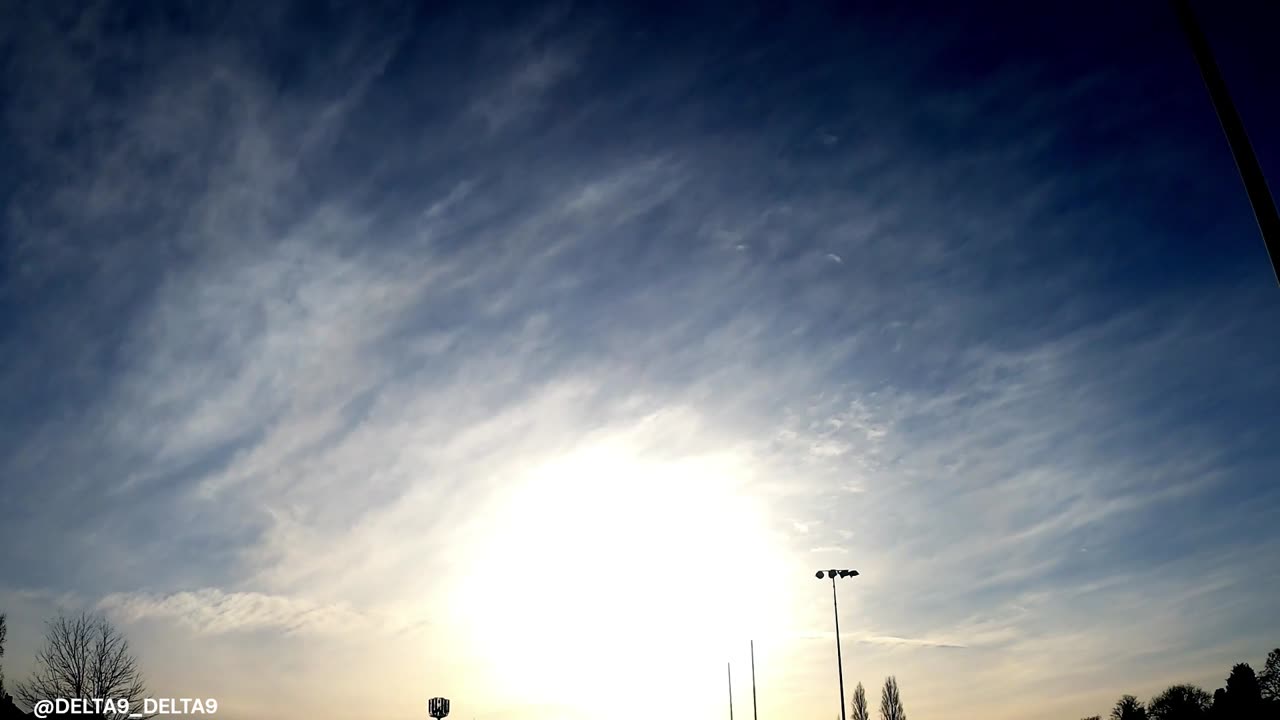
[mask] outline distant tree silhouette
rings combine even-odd
[[[852,720],[869,720],[869,709],[867,704],[865,690],[862,683],[858,682],[854,692],[852,703]]]
[[[1223,720],[1230,718],[1231,714],[1228,705],[1226,692],[1226,688],[1219,688],[1214,691],[1210,715],[1217,720]]]
[[[1263,703],[1260,686],[1256,674],[1248,663],[1237,663],[1232,669],[1227,679],[1223,695],[1224,704],[1222,710],[1234,720],[1253,720],[1259,716],[1263,707]]]
[[[1100,715],[1096,715],[1092,716],[1088,716],[1081,719],[1082,720],[1102,720]]]
[[[1148,720],[1148,715],[1147,710],[1143,703],[1135,696],[1126,694],[1119,700],[1110,713],[1111,720]]]
[[[1151,720],[1201,720],[1208,717],[1212,703],[1212,697],[1201,688],[1190,684],[1178,684],[1170,687],[1152,699],[1148,706],[1148,715]]]
[[[906,713],[902,702],[898,685],[894,676],[889,676],[886,680],[882,691],[880,713],[881,720],[906,720]]]
[[[4,657],[4,647],[7,635],[7,619],[6,614],[0,613],[0,658]],[[0,703],[8,696],[5,691],[3,665],[0,663]]]
[[[82,614],[74,618],[60,617],[47,624],[44,647],[36,655],[36,668],[29,680],[16,684],[17,697],[31,708],[40,700],[61,698],[106,699],[128,699],[131,707],[140,710],[147,693],[141,673],[125,639],[104,617]],[[108,713],[107,720],[122,720],[127,714]]]
[[[1276,648],[1269,653],[1265,662],[1263,670],[1257,677],[1261,695],[1264,700],[1274,702],[1280,702],[1280,648]]]
[[[1226,687],[1227,695],[1235,701],[1253,702],[1261,699],[1261,689],[1255,672],[1248,663],[1237,663],[1232,669],[1226,681]]]
[[[1280,720],[1280,647],[1269,652],[1262,672],[1256,674],[1249,663],[1237,663],[1232,667],[1224,687],[1218,688],[1211,697],[1205,690],[1190,684],[1172,685],[1145,705],[1132,695],[1123,695],[1110,712],[1110,720]]]

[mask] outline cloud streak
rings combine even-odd
[[[389,624],[388,620],[372,618],[341,605],[324,605],[308,601],[251,592],[228,593],[211,588],[192,592],[180,592],[167,595],[125,594],[111,594],[99,601],[97,607],[123,622],[130,623],[148,619],[161,619],[187,626],[201,635],[268,630],[281,633],[286,636],[316,634],[357,634],[368,635],[402,631],[406,628]]]

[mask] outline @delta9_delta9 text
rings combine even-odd
[[[53,715],[75,715],[98,716],[109,714],[134,718],[139,718],[156,715],[213,715],[217,713],[218,703],[216,699],[185,698],[147,698],[138,703],[131,704],[127,698],[56,698],[39,700],[33,709],[34,717],[43,719]]]

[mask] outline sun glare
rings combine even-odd
[[[750,469],[732,452],[668,459],[648,457],[619,442],[604,442],[553,459],[529,471],[492,519],[494,531],[477,556],[456,598],[471,648],[491,671],[496,692],[578,707],[594,715],[607,708],[610,715],[652,714],[652,707],[619,708],[617,698],[635,696],[639,687],[661,688],[661,697],[697,714],[705,704],[724,702],[707,678],[723,677],[725,657],[754,634],[777,633],[787,624],[789,605],[784,584],[774,581],[786,562],[778,544],[772,541],[767,511],[746,492]]]

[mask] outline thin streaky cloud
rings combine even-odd
[[[230,718],[419,713],[426,677],[483,717],[521,706],[530,717],[596,717],[628,691],[644,676],[690,718],[720,711],[722,662],[745,663],[738,636],[757,638],[765,714],[830,707],[831,589],[812,579],[820,567],[857,567],[862,574],[839,589],[848,679],[898,675],[915,716],[1081,717],[1128,691],[1147,697],[1173,678],[1212,684],[1235,661],[1259,662],[1276,611],[1274,449],[1263,431],[1277,395],[1274,286],[1255,256],[1251,222],[1196,83],[1181,79],[1134,10],[1080,31],[1090,52],[1057,39],[1074,18],[1029,7],[997,18],[1003,33],[969,32],[985,12],[924,26],[888,8],[835,17],[816,6],[768,18],[750,8],[664,18],[637,9],[557,5],[498,15],[470,5],[436,12],[403,6],[185,8],[166,15],[105,2],[65,15],[32,5],[6,24],[1,154],[16,179],[6,187],[0,286],[1,493],[6,497],[0,599],[11,612],[10,677],[26,674],[45,614],[101,610],[128,632],[157,692],[218,693]]]

